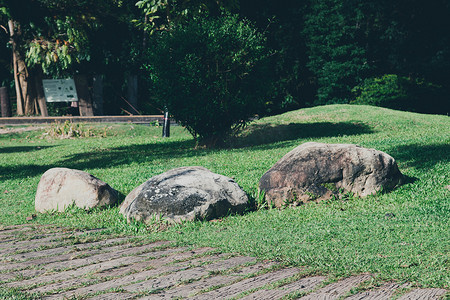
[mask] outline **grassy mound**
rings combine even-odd
[[[149,235],[153,238],[174,239],[180,243],[205,245],[270,259],[278,259],[290,264],[309,267],[311,272],[343,276],[356,273],[369,272],[376,274],[379,280],[408,281],[424,287],[438,287],[449,288],[450,284],[450,145],[450,120],[448,116],[423,115],[367,106],[333,105],[295,111],[256,121],[230,143],[230,149],[194,149],[194,143],[189,134],[180,127],[172,127],[172,138],[160,139],[161,128],[130,125],[112,125],[109,136],[74,139],[41,139],[42,131],[4,134],[0,136],[0,201],[2,210],[0,225],[27,223],[48,223],[79,227],[105,227],[117,231]],[[402,173],[407,176],[407,183],[388,193],[361,199],[354,198],[341,201],[330,201],[283,210],[262,210],[250,212],[243,216],[231,216],[218,222],[194,222],[171,227],[163,231],[137,224],[128,224],[118,213],[118,208],[86,212],[74,209],[62,214],[42,214],[26,219],[34,214],[34,196],[41,174],[51,167],[76,168],[90,173],[107,182],[124,195],[152,176],[179,166],[200,165],[218,173],[234,178],[251,196],[256,197],[258,179],[281,157],[298,145],[308,141],[331,143],[352,143],[386,152],[395,158]]]

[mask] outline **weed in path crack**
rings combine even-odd
[[[191,256],[180,259],[175,260],[172,262],[168,263],[168,265],[173,265],[191,260],[200,258],[213,255],[215,254],[219,254],[220,253],[218,250],[214,249],[201,253],[197,254],[194,254]],[[187,250],[186,252],[193,251],[191,250]]]
[[[93,279],[89,281],[85,281],[78,284],[75,283],[70,286],[62,288],[58,288],[44,293],[47,295],[59,294],[80,288],[86,287],[97,284],[103,282],[102,280],[97,279]]]
[[[123,293],[125,294],[129,292],[124,289],[125,288],[119,287],[115,287],[108,289],[94,292],[83,295],[76,299],[89,299],[95,297],[99,297],[102,295],[106,295],[111,293],[114,294],[118,294]],[[70,298],[71,299],[74,297]],[[117,298],[120,299],[122,298]],[[137,298],[132,298],[135,299]]]
[[[228,284],[223,284],[215,285],[199,290],[201,291],[194,292],[189,295],[190,297],[195,296],[196,296],[210,292],[221,288],[226,286],[230,285],[230,283],[226,283]],[[232,284],[236,282],[232,282],[231,284]]]
[[[311,292],[309,291],[295,291],[281,298],[280,300],[291,300],[298,299],[307,295]]]
[[[232,299],[238,299],[246,296],[256,292],[260,290],[271,290],[279,288],[287,284],[291,283],[300,279],[304,277],[303,273],[299,273],[295,275],[284,279],[279,280],[275,282],[266,284],[259,287],[250,289],[240,293],[240,294],[235,297],[231,298]]]

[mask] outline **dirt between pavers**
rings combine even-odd
[[[373,277],[369,274],[362,274],[346,278],[333,283],[325,276],[305,276],[307,269],[284,266],[276,261],[262,261],[252,257],[221,253],[213,248],[200,248],[174,247],[172,243],[167,241],[151,241],[144,238],[103,234],[101,229],[84,231],[51,226],[29,225],[8,227],[0,227],[0,287],[17,289],[26,295],[31,293],[38,299],[215,299],[279,299],[285,297],[304,299],[418,299],[441,299],[449,292],[444,289],[414,289],[404,285],[400,286],[393,282],[388,282],[378,287],[365,290]]]

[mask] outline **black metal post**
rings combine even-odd
[[[5,87],[0,87],[0,94],[1,112],[1,117],[10,117],[12,116],[10,102],[8,95],[7,88]]]
[[[164,113],[163,126],[163,128],[162,137],[170,137],[170,120],[168,110],[166,109]]]

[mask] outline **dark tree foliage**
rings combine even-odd
[[[12,87],[11,85],[13,82],[11,68],[10,66],[11,62],[11,53],[10,49],[6,46],[8,43],[10,38],[7,30],[5,26],[5,28],[0,28],[0,86],[5,86]],[[0,24],[7,24],[7,19],[5,15],[0,14]]]
[[[144,32],[135,26],[132,21],[141,17],[141,13],[133,1],[99,0],[83,0],[79,1],[65,0],[0,0],[0,8],[2,8],[2,25],[7,27],[8,19],[13,19],[16,27],[16,37],[17,47],[23,59],[27,64],[29,76],[33,75],[35,69],[43,69],[46,77],[71,77],[75,74],[83,74],[91,78],[96,74],[105,75],[105,111],[109,114],[117,114],[121,112],[120,107],[124,107],[123,94],[123,87],[127,74],[131,73],[138,74],[142,64],[142,53],[144,46]],[[11,54],[5,58],[11,61]],[[7,39],[3,45],[7,46]]]
[[[407,78],[410,92],[408,110],[420,112],[446,114],[450,113],[450,2],[444,0],[426,1],[414,0],[410,1],[386,1],[384,8],[385,20],[383,24],[384,33],[379,40],[379,48],[384,50],[378,55],[377,76],[391,72]]]
[[[308,66],[315,75],[318,84],[316,104],[339,103],[347,103],[354,98],[351,94],[352,88],[362,83],[365,78],[381,78],[386,74],[396,74],[401,77],[409,78],[408,87],[408,95],[399,108],[421,112],[448,113],[448,92],[450,85],[450,54],[449,50],[450,40],[450,3],[444,0],[428,1],[415,0],[411,1],[394,1],[380,0],[359,1],[311,0],[305,20],[304,36],[308,47]]]
[[[147,66],[155,95],[161,106],[166,106],[176,120],[188,129],[195,139],[199,139],[200,143],[209,146],[213,146],[225,140],[231,134],[243,127],[261,109],[271,85],[266,74],[265,61],[268,55],[265,46],[265,39],[250,23],[235,16],[226,15],[218,18],[196,17],[188,23],[176,26],[169,31],[164,31],[153,35],[149,51]]]
[[[272,65],[270,71],[265,75],[270,77],[274,84],[274,91],[273,98],[266,103],[266,114],[274,114],[289,110],[312,105],[313,98],[316,92],[316,84],[312,74],[306,65],[308,58],[306,51],[306,45],[302,33],[304,26],[304,17],[307,6],[307,1],[303,0],[288,0],[281,1],[263,0],[256,2],[253,0],[240,0],[240,14],[245,17],[255,22],[259,28],[267,36],[267,44],[274,52],[271,58]]]
[[[309,59],[307,65],[316,76],[318,87],[316,104],[339,103],[348,103],[351,97],[351,88],[361,81],[367,73],[370,67],[367,57],[367,36],[366,25],[367,17],[364,13],[364,4],[356,0],[341,1],[337,0],[312,0],[305,21],[304,35],[307,43]]]
[[[265,114],[272,114],[296,108],[321,104],[354,102],[356,96],[351,90],[370,94],[373,103],[384,103],[389,107],[429,113],[450,113],[450,2],[446,0],[408,0],[392,1],[386,0],[348,1],[328,0],[181,0],[167,1],[145,0],[138,1],[100,0],[0,0],[0,73],[2,84],[10,86],[17,77],[12,70],[11,57],[15,46],[16,57],[22,60],[22,71],[26,62],[31,76],[42,68],[49,77],[70,76],[76,73],[105,75],[105,112],[111,114],[121,113],[126,79],[130,75],[138,75],[140,82],[140,101],[146,113],[156,113],[154,107],[163,108],[147,94],[148,88],[143,84],[145,76],[141,69],[151,32],[170,31],[182,23],[191,21],[204,12],[217,16],[223,11],[230,11],[252,21],[267,38],[267,47],[271,49],[270,66],[262,76],[273,83],[274,92],[271,98],[264,98]],[[12,46],[8,25],[14,19],[16,45]],[[393,78],[397,78],[401,88],[386,91],[391,85]],[[24,114],[33,113],[25,103]],[[378,94],[390,96],[378,99],[373,98]],[[374,92],[377,86],[385,90],[380,93]],[[391,93],[396,90],[404,93],[397,95]],[[402,106],[395,106],[400,98]]]

